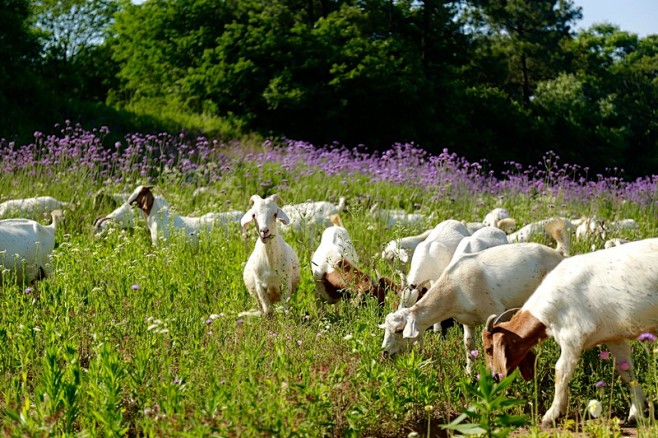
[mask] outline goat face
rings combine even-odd
[[[253,222],[255,225],[262,243],[267,243],[276,236],[277,227],[276,222],[277,220],[286,225],[290,223],[290,219],[282,209],[276,203],[283,203],[279,195],[275,194],[264,199],[257,195],[253,195],[250,199],[251,207],[243,216],[241,220],[242,227],[245,228]]]
[[[407,318],[409,314],[409,309],[405,308],[389,314],[386,316],[384,324],[379,325],[379,328],[384,329],[384,338],[382,344],[382,351],[383,357],[392,357],[398,354],[406,351],[411,343],[408,339],[405,339],[404,333],[406,329],[407,322]]]
[[[488,319],[486,325],[482,332],[482,343],[485,354],[485,360],[487,368],[491,371],[494,376],[506,376],[515,370],[518,367],[522,375],[525,380],[530,380],[534,378],[535,354],[528,348],[524,348],[520,337],[512,330],[510,330],[510,323],[505,321],[516,312],[516,309],[504,313],[498,317],[492,314]],[[521,321],[524,315],[521,313]]]
[[[155,200],[155,198],[151,190],[152,186],[138,186],[135,190],[130,196],[125,203],[131,206],[135,205],[141,209],[147,217],[149,216]]]

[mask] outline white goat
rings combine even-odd
[[[459,243],[454,251],[452,261],[464,254],[468,254],[478,252],[494,246],[496,246],[508,243],[508,235],[501,228],[490,226],[486,226],[479,229],[469,236],[464,237]]]
[[[511,218],[508,210],[504,208],[495,208],[486,215],[482,222],[485,226],[489,226],[496,227],[502,229],[506,232],[511,232],[516,225],[516,221],[512,218]]]
[[[151,191],[152,186],[138,186],[125,203],[131,206],[135,205],[143,211],[150,233],[153,245],[157,247],[158,241],[167,241],[173,231],[184,235],[187,242],[197,244],[201,234],[210,232],[217,225],[225,225],[233,222],[237,223],[244,213],[235,211],[220,213],[209,213],[197,217],[176,215],[172,210],[170,205],[163,197],[154,195]]]
[[[526,225],[517,231],[508,235],[507,239],[509,243],[529,242],[539,238],[545,238],[549,237],[556,241],[556,250],[566,256],[568,256],[570,251],[570,237],[572,220],[566,218],[549,218],[543,220],[537,221]]]
[[[51,214],[54,210],[71,209],[75,207],[73,203],[60,201],[53,197],[49,196],[39,196],[30,198],[14,199],[0,203],[0,217],[14,217],[37,218],[44,214]]]
[[[401,294],[400,307],[408,307],[414,304],[440,275],[451,260],[455,250],[463,238],[470,234],[463,223],[450,219],[438,224],[425,239],[417,245],[412,257],[409,271],[405,279],[405,286]]]
[[[401,209],[382,209],[376,203],[369,211],[369,216],[385,223],[387,228],[391,228],[397,225],[407,226],[426,225],[431,218],[433,218],[420,213],[409,213]]]
[[[296,233],[302,233],[307,232],[311,237],[318,231],[332,225],[330,217],[333,215],[342,213],[346,207],[346,197],[340,197],[337,205],[327,201],[323,201],[307,202],[282,206],[281,208],[286,214],[289,219],[289,223],[282,226],[285,231],[292,231]]]
[[[283,224],[289,224],[289,219],[285,212],[277,204],[284,204],[279,195],[274,194],[264,199],[257,195],[253,195],[250,199],[251,206],[241,219],[242,228],[248,227],[253,221],[258,232],[259,237],[244,269],[243,278],[246,286],[252,296],[258,300],[259,310],[255,312],[245,312],[240,315],[270,315],[272,311],[272,303],[280,301],[285,310],[293,293],[296,289],[300,280],[300,265],[297,254],[291,246],[286,243],[282,236],[278,233],[277,220]]]
[[[583,351],[604,343],[616,357],[617,370],[625,383],[629,384],[632,400],[628,419],[632,420],[643,413],[645,399],[641,387],[635,380],[630,347],[626,340],[637,338],[642,333],[655,331],[658,326],[658,239],[654,238],[628,243],[617,247],[574,256],[564,261],[551,272],[522,307],[506,312],[498,317],[491,315],[482,335],[487,364],[492,371],[506,375],[519,366],[524,379],[533,379],[535,359],[532,347],[551,336],[560,345],[561,353],[555,367],[555,393],[552,405],[543,417],[542,426],[549,426],[561,415],[566,413],[568,397],[568,386]]]
[[[387,243],[380,256],[394,268],[400,264],[406,265],[410,261],[416,247],[430,235],[433,229],[429,229],[421,234],[412,236],[408,236],[392,240]]]
[[[495,246],[473,254],[464,254],[449,265],[423,298],[409,308],[403,308],[387,315],[384,324],[380,325],[385,331],[382,347],[385,354],[392,355],[405,351],[413,341],[421,340],[423,331],[437,322],[452,318],[464,325],[464,343],[467,353],[467,372],[471,372],[473,358],[470,353],[474,348],[475,327],[485,323],[489,315],[522,305],[549,272],[565,258],[553,248],[537,243],[519,243]]]
[[[323,303],[335,304],[341,300],[355,296],[356,303],[362,303],[365,296],[374,296],[380,305],[384,303],[387,290],[395,290],[400,289],[387,278],[374,279],[363,272],[357,267],[359,259],[348,232],[343,226],[338,215],[332,217],[333,226],[328,228],[323,232],[320,244],[312,256],[311,261],[311,269],[315,284],[317,306],[322,307]]]
[[[33,220],[20,218],[0,220],[0,264],[7,270],[16,274],[17,283],[30,283],[36,280],[51,276],[53,271],[52,263],[50,258],[55,246],[55,233],[57,225],[63,217],[61,210],[55,210],[51,213],[52,221],[50,225],[42,225]]]
[[[116,226],[120,228],[129,229],[134,228],[138,217],[135,213],[135,211],[130,204],[124,203],[108,214],[99,216],[93,221],[94,232],[98,234],[106,230],[112,226]]]

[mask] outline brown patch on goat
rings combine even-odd
[[[548,337],[546,326],[528,312],[524,311],[518,313],[508,322],[495,324],[491,330],[485,328],[482,333],[483,346],[487,367],[494,372],[507,375],[518,367],[524,379],[529,380],[534,377],[534,369],[535,355],[531,350],[535,345]]]
[[[137,205],[144,213],[147,218],[149,216],[154,203],[154,196],[151,191],[151,187],[143,187],[136,197],[131,203],[131,205]]]
[[[392,290],[396,291],[401,287],[385,277],[375,281],[369,276],[361,271],[347,260],[341,259],[335,265],[333,271],[323,274],[322,281],[326,291],[333,301],[350,298],[355,295],[360,301],[367,295],[375,297],[380,305],[384,303],[387,290]]]

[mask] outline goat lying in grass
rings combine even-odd
[[[201,234],[210,232],[216,226],[237,222],[243,216],[243,212],[234,211],[219,213],[208,213],[199,217],[181,216],[173,212],[170,205],[163,197],[153,195],[151,186],[138,186],[125,203],[130,206],[135,205],[143,211],[150,233],[153,245],[157,247],[158,241],[167,241],[172,233],[178,233],[185,236],[187,243],[197,244]]]
[[[396,291],[400,288],[387,278],[382,278],[375,280],[360,270],[357,266],[359,262],[357,254],[348,232],[343,226],[338,215],[334,215],[331,219],[334,225],[325,229],[319,246],[314,253],[311,260],[311,270],[315,282],[316,300],[320,309],[324,303],[335,304],[342,299],[348,299],[354,296],[357,303],[361,303],[366,296],[375,297],[380,305],[383,305],[387,291]]]
[[[49,196],[38,196],[38,197],[15,199],[5,201],[0,204],[0,218],[7,217],[14,217],[31,218],[36,219],[45,214],[51,214],[54,210],[75,209],[74,203],[60,201],[53,197]]]
[[[311,201],[302,203],[286,205],[281,207],[289,219],[289,223],[282,226],[285,231],[292,231],[296,233],[308,232],[312,237],[316,231],[321,230],[331,225],[331,216],[343,212],[346,207],[346,197],[340,197],[337,205],[327,201]]]
[[[298,257],[294,249],[284,241],[277,227],[277,220],[283,224],[289,223],[289,219],[285,212],[278,206],[284,204],[279,195],[274,194],[264,199],[257,195],[253,195],[250,199],[251,206],[241,219],[241,224],[244,229],[254,222],[259,237],[256,242],[255,247],[248,259],[243,272],[243,280],[249,292],[258,302],[259,310],[252,312],[242,312],[240,316],[251,315],[272,315],[272,304],[280,301],[285,311],[300,280],[300,265]]]
[[[28,283],[50,276],[53,272],[51,256],[55,246],[55,232],[58,224],[64,216],[60,210],[55,210],[51,213],[52,221],[50,225],[42,225],[33,220],[20,218],[0,220],[0,264],[7,270],[15,274],[17,283]]]
[[[437,322],[453,318],[464,326],[464,344],[466,348],[467,372],[471,372],[473,357],[469,354],[474,348],[475,327],[485,323],[489,315],[522,305],[540,283],[543,278],[565,258],[553,248],[537,243],[519,243],[495,246],[473,254],[464,254],[449,265],[428,291],[419,301],[409,308],[402,308],[387,315],[384,324],[379,326],[385,330],[382,348],[385,355],[393,355],[404,351],[416,340],[420,341],[425,330]]]
[[[487,365],[495,373],[508,374],[518,367],[526,380],[534,377],[535,356],[531,348],[551,336],[559,345],[561,352],[555,367],[555,393],[552,405],[542,419],[542,426],[549,426],[561,415],[567,412],[568,386],[583,351],[604,343],[616,357],[617,370],[623,381],[630,386],[631,402],[629,421],[642,415],[646,402],[641,386],[635,380],[630,346],[626,340],[638,338],[642,333],[655,331],[658,326],[658,239],[654,238],[628,243],[612,248],[574,256],[565,260],[546,276],[541,284],[522,307],[504,313],[492,312],[482,336]]]

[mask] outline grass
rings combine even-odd
[[[419,209],[441,220],[452,217],[471,221],[480,219],[496,205],[506,206],[521,223],[560,213],[575,216],[596,212],[607,218],[632,217],[642,226],[632,238],[650,237],[657,231],[653,204],[626,202],[615,197],[566,200],[521,194],[511,190],[501,193],[457,190],[455,181],[435,188],[373,180],[364,172],[327,174],[308,163],[288,166],[278,162],[236,158],[225,171],[208,174],[209,157],[202,170],[180,171],[180,163],[166,171],[141,173],[133,169],[142,161],[134,159],[126,169],[113,168],[111,173],[84,166],[63,154],[56,163],[42,160],[0,175],[5,198],[47,194],[78,203],[57,232],[58,245],[53,256],[55,275],[34,285],[17,284],[5,273],[0,300],[0,433],[7,436],[337,436],[405,437],[414,431],[421,436],[446,436],[442,427],[477,402],[469,389],[475,383],[464,374],[465,361],[460,329],[452,328],[444,338],[429,333],[423,346],[390,361],[380,358],[382,332],[377,326],[395,306],[395,297],[389,297],[383,309],[372,302],[358,309],[342,303],[321,318],[316,308],[309,262],[314,249],[305,236],[288,236],[302,263],[302,278],[288,314],[278,313],[272,318],[237,318],[237,313],[257,306],[244,287],[241,272],[254,244],[253,236],[243,240],[238,225],[228,230],[216,229],[194,249],[177,240],[153,249],[145,225],[132,230],[115,230],[100,238],[93,235],[90,224],[101,211],[93,206],[93,195],[101,186],[120,193],[145,182],[153,183],[183,215],[238,208],[246,210],[250,195],[278,192],[288,203],[348,197],[350,209],[342,218],[353,239],[366,273],[396,276],[376,255],[390,238],[421,231],[401,226],[389,230],[367,213],[374,201],[387,208]],[[627,393],[613,371],[612,361],[599,358],[599,349],[586,352],[572,383],[568,417],[557,430],[546,432],[532,426],[512,433],[539,436],[616,435],[627,412]],[[560,351],[550,340],[538,347],[539,367],[535,382],[522,382],[518,377],[507,386],[505,396],[521,401],[507,413],[524,416],[534,425],[552,402],[554,365]],[[635,350],[638,376],[651,400],[656,398],[655,353],[650,345],[640,343]],[[584,419],[585,405],[595,397],[606,407],[600,419]],[[658,430],[652,420],[637,427],[637,435],[650,436]],[[575,242],[572,253],[587,252],[592,242]],[[211,190],[195,198],[194,189],[204,185]],[[247,143],[245,150],[258,151],[261,146]]]

